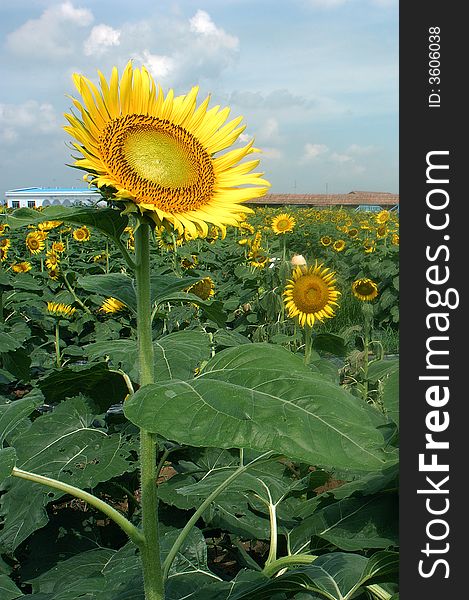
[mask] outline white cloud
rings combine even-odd
[[[327,154],[329,152],[329,148],[325,145],[319,144],[306,143],[304,147],[304,153],[301,160],[302,162],[306,162],[313,161],[321,155]]]
[[[49,134],[59,131],[59,125],[55,111],[53,107],[50,103],[40,103],[34,100],[29,100],[19,105],[9,104],[0,104],[0,136],[4,141],[9,142],[15,141],[20,137],[29,137],[29,133],[40,134]]]
[[[19,56],[38,59],[44,58],[61,59],[68,57],[75,52],[76,27],[87,27],[94,21],[93,13],[87,9],[81,8],[76,8],[68,1],[45,9],[39,18],[28,20],[16,30],[8,34],[6,44],[9,50]]]
[[[94,20],[92,13],[88,9],[76,8],[73,5],[69,0],[55,7],[46,10],[43,14],[50,13],[55,13],[60,16],[62,20],[72,22],[79,26],[86,26],[91,24]]]
[[[277,119],[271,116],[258,131],[257,134],[261,139],[266,140],[277,140],[279,136],[279,125]]]
[[[101,24],[92,28],[90,35],[85,41],[83,46],[85,55],[90,56],[95,55],[99,56],[106,52],[110,47],[119,45],[121,32],[105,24]]]
[[[239,44],[239,39],[235,36],[228,34],[221,28],[217,27],[207,12],[199,9],[189,22],[191,31],[202,36],[216,45],[230,49],[237,49]]]
[[[157,79],[164,78],[171,74],[174,70],[176,66],[174,59],[168,56],[152,54],[149,50],[145,49],[142,53],[135,56],[135,59],[141,62],[149,71],[153,77]]]
[[[329,155],[330,160],[336,163],[342,164],[347,163],[353,161],[353,159],[351,156],[334,152]]]
[[[356,144],[351,144],[346,150],[346,154],[351,154],[357,156],[364,156],[369,155],[375,152],[377,150],[376,149],[373,145],[363,146]]]

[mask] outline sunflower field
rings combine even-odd
[[[225,124],[227,113],[196,105],[196,90],[182,97],[162,96],[146,72],[127,68],[120,82],[114,72],[108,84],[101,74],[101,92],[79,75],[74,79],[86,107],[73,101],[81,116],[68,115],[66,131],[76,138],[77,166],[102,193],[101,205],[26,209],[0,213],[0,598],[51,600],[240,600],[329,599],[396,600],[398,552],[398,295],[399,221],[396,212],[359,212],[342,208],[247,208],[245,201],[264,194],[269,184],[255,170],[258,161],[241,162],[253,149],[251,143],[213,159],[213,154],[230,147],[243,130],[238,119]]]

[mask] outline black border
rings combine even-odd
[[[401,545],[400,598],[406,600],[417,598],[436,600],[465,597],[467,535],[469,531],[466,514],[466,460],[469,437],[469,367],[467,309],[467,241],[469,237],[468,190],[463,188],[468,170],[466,142],[469,132],[466,116],[468,100],[463,90],[466,86],[468,25],[463,16],[463,3],[428,0],[424,3],[400,2],[400,217],[401,229],[400,296],[400,356],[401,378],[400,392],[401,470],[400,495],[400,541]],[[448,512],[441,516],[449,525],[449,536],[441,542],[427,540],[426,526],[433,517],[426,510],[426,494],[418,494],[416,490],[432,488],[425,479],[432,474],[419,472],[419,455],[425,451],[426,417],[431,408],[426,401],[425,392],[430,383],[418,379],[426,373],[426,340],[436,331],[427,329],[426,316],[433,311],[426,303],[427,286],[426,271],[431,264],[425,255],[428,245],[433,256],[438,244],[446,244],[450,252],[449,260],[444,262],[444,250],[436,261],[443,268],[446,264],[450,270],[449,282],[439,288],[456,288],[459,294],[459,306],[454,309],[436,309],[449,313],[450,326],[447,332],[449,355],[441,357],[440,363],[449,365],[449,370],[431,373],[449,375],[450,398],[445,408],[450,418],[449,429],[433,437],[449,441],[449,449],[438,451],[438,462],[449,464],[449,473],[433,473],[435,483],[448,475],[447,494],[434,494],[434,507],[443,506],[445,496],[450,501]],[[441,186],[449,193],[450,201],[447,210],[451,222],[445,231],[433,231],[426,225],[426,196],[432,186],[426,182],[427,152],[447,149],[450,154],[441,161],[449,164],[449,184]],[[441,84],[429,84],[429,27],[439,27],[441,31]],[[438,557],[448,561],[449,574],[443,564],[436,566],[433,575],[424,579],[419,573],[419,561],[423,559],[427,574]],[[435,549],[449,546],[447,552],[426,557],[421,551],[428,541]],[[432,89],[440,89],[441,102],[439,107],[429,107],[428,97]],[[450,235],[450,240],[443,240],[443,235]]]

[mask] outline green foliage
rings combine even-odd
[[[377,238],[375,216],[344,211],[293,210],[298,226],[283,238],[269,230],[273,210],[258,210],[251,221],[261,235],[262,252],[273,261],[263,268],[253,265],[248,245],[237,244],[245,236],[235,229],[214,243],[200,239],[187,242],[175,252],[151,246],[151,297],[155,384],[140,387],[136,321],[137,298],[129,217],[114,209],[50,207],[41,212],[23,208],[8,216],[9,255],[0,272],[0,508],[0,598],[49,600],[144,600],[141,552],[108,516],[68,492],[16,477],[14,468],[86,490],[110,506],[136,528],[141,526],[138,427],[154,433],[158,440],[158,489],[162,563],[176,549],[166,584],[166,600],[265,600],[348,599],[373,596],[373,586],[383,586],[389,597],[397,591],[397,502],[398,362],[385,355],[398,352],[398,246],[390,240],[399,227],[393,216],[386,238]],[[340,297],[336,318],[314,323],[310,365],[305,365],[305,333],[285,312],[282,293],[292,271],[289,261],[294,251],[335,270]],[[373,319],[367,380],[371,394],[363,401],[363,304],[351,294],[350,284],[357,277],[370,277],[378,283],[379,297],[368,305]],[[44,252],[31,256],[24,245],[25,227],[47,221],[64,222],[48,232]],[[58,241],[66,248],[59,256],[59,276],[53,280],[46,265],[47,252]],[[47,312],[47,302],[69,303],[77,310],[72,318],[58,320]],[[215,295],[205,300],[186,290],[206,276],[214,282]],[[91,242],[76,242],[66,224],[90,227]],[[346,249],[340,253],[320,243],[322,235],[346,239]],[[111,296],[126,305],[116,313],[105,313],[99,307]],[[30,272],[16,274],[12,267],[23,260],[32,263]],[[357,238],[347,238],[346,221],[361,230]],[[375,242],[374,252],[364,254],[363,241],[370,236]],[[282,260],[284,240],[287,260]]]

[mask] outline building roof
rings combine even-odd
[[[345,205],[369,205],[392,206],[399,204],[399,194],[384,192],[354,191],[347,194],[268,194],[262,197],[250,200],[248,203],[254,205],[310,205],[314,206]]]
[[[19,188],[7,191],[5,196],[13,195],[11,196],[24,195],[88,195],[97,193],[96,191],[89,188],[57,188],[35,187],[27,187],[25,188]]]

